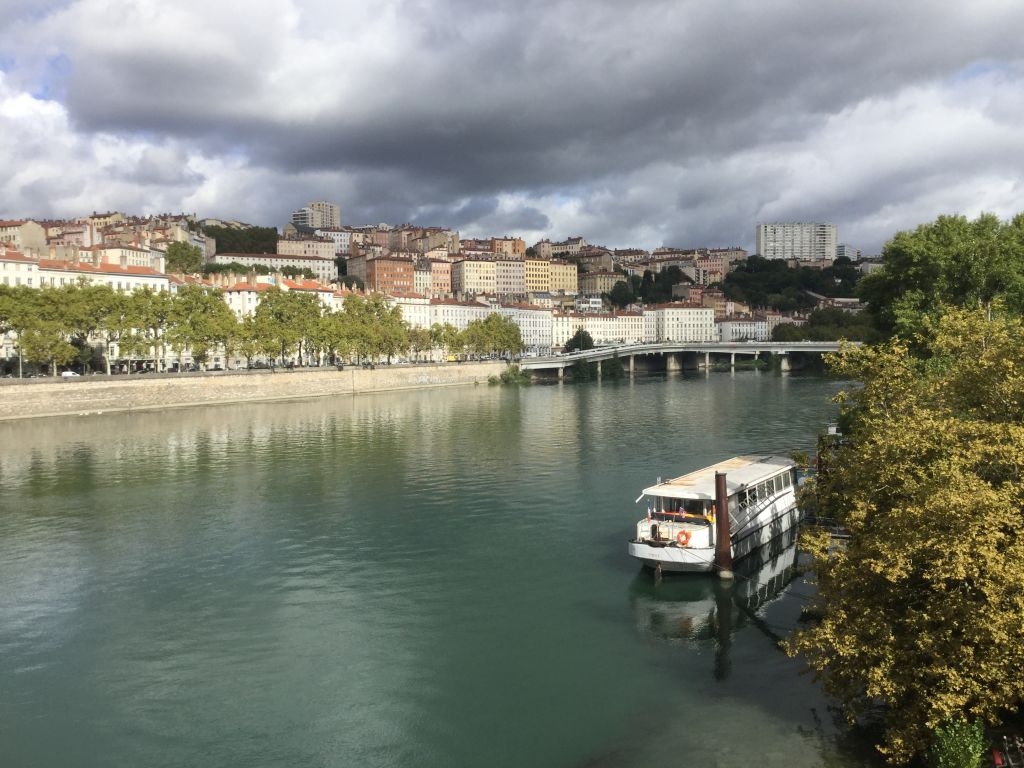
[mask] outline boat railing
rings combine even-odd
[[[730,510],[730,530],[733,535],[744,527],[754,518],[782,496],[785,491],[767,494],[763,499],[754,498],[746,503],[739,503],[736,514]]]

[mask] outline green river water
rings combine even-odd
[[[744,601],[701,576],[668,577],[658,585],[626,556],[626,540],[644,510],[633,502],[645,485],[746,451],[812,449],[816,433],[835,413],[829,398],[841,385],[819,378],[746,372],[514,389],[480,386],[367,396],[0,424],[0,766],[488,766],[858,766],[868,764],[864,749],[845,737],[818,686],[772,640],[792,629],[811,587],[801,580]]]

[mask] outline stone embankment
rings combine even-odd
[[[396,366],[378,366],[374,369],[346,368],[340,371],[334,368],[270,372],[264,371],[95,377],[60,379],[5,380],[0,386],[0,420],[94,414],[108,412],[144,410],[244,402],[283,400],[345,395],[479,383],[485,383],[489,376],[500,374],[506,365],[501,362]]]

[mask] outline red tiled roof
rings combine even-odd
[[[267,283],[259,283],[253,284],[243,283],[239,283],[223,290],[225,293],[230,292],[241,292],[252,291],[257,293],[266,291],[276,287],[274,285]]]
[[[5,261],[31,262],[35,262],[36,260],[25,255],[17,251],[11,250],[4,251],[0,251],[0,260]]]
[[[329,292],[333,290],[330,287],[322,285],[314,280],[309,280],[297,281],[289,279],[282,279],[282,284],[286,286],[291,290],[300,290],[320,292]]]
[[[71,272],[116,274],[155,277],[167,277],[163,274],[147,267],[130,266],[124,267],[112,264],[105,264],[95,265],[45,259],[39,259],[40,269]]]

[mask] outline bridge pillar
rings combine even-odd
[[[557,377],[560,383],[564,380],[564,366],[560,366],[557,370]]]
[[[602,361],[598,360],[597,363],[597,368],[596,370],[597,374],[597,378],[600,380],[602,376]]]
[[[635,375],[635,355],[630,355],[629,358],[628,370],[631,377]]]
[[[733,369],[735,368],[735,363],[736,353],[731,351],[730,356],[730,368]]]
[[[788,353],[779,353],[779,367],[780,371],[787,372],[791,369]]]
[[[666,356],[666,372],[680,372],[682,369],[681,356],[677,353],[668,353]]]
[[[709,370],[711,366],[710,359],[710,352],[704,352],[704,369]]]

